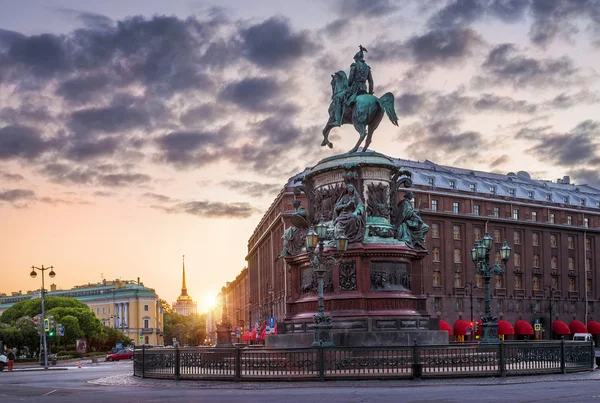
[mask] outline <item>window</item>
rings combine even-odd
[[[110,305],[108,308],[108,312],[107,310],[108,314],[110,314]]]
[[[553,234],[550,237],[550,245],[552,248],[556,248],[557,246],[557,236]]]
[[[476,184],[470,184],[470,189],[472,192],[476,192]]]
[[[453,212],[454,214],[458,214],[459,212],[459,203],[457,202],[453,202]]]
[[[517,209],[513,209],[513,219],[518,220],[519,218],[519,210]]]
[[[546,196],[546,200],[548,201],[552,201],[552,196],[551,194],[547,194]]]
[[[435,223],[431,226],[432,239],[433,238],[439,238],[439,224]]]
[[[102,313],[105,314],[106,313],[106,309],[104,306],[102,309]]]
[[[150,321],[149,319],[145,319],[143,320],[144,328],[147,329],[150,327]]]
[[[521,254],[519,253],[514,253],[514,265],[517,266],[521,266]]]
[[[514,196],[515,196],[515,189],[509,189],[509,195]]]
[[[438,211],[438,201],[436,200],[432,200],[431,203],[431,210],[434,211]]]
[[[500,243],[501,241],[501,233],[499,229],[494,229],[494,240],[496,243]]]
[[[432,254],[432,260],[435,262],[439,262],[440,260],[440,248],[438,247],[433,247]]]
[[[575,278],[569,278],[569,291],[571,292],[575,292],[576,290],[576,283]]]
[[[551,278],[551,287],[555,289],[556,290],[558,290],[558,277],[554,276],[552,277]]]
[[[149,311],[149,305],[145,304],[147,305],[144,305],[144,311],[147,312]]]
[[[571,270],[575,270],[575,258],[573,257],[569,257],[568,260],[568,269]]]
[[[585,247],[586,251],[590,251],[591,249],[591,240],[590,238],[586,238],[585,245]]]
[[[532,242],[533,246],[539,246],[539,234],[535,232],[533,233],[532,234]]]
[[[535,291],[539,291],[540,289],[540,276],[536,276],[538,275],[534,276],[533,277],[533,290]]]
[[[564,203],[569,203],[569,197],[567,196],[565,196],[563,200],[564,200]]]
[[[592,286],[592,279],[586,279],[586,290],[587,292],[591,292],[593,291]]]
[[[503,310],[503,300],[499,299],[498,301],[497,299],[497,312],[502,312]]]
[[[574,249],[574,240],[573,236],[568,236],[568,248],[570,249]]]
[[[589,218],[584,218],[584,227],[588,228],[589,226]]]
[[[474,230],[474,241],[477,242],[481,239],[481,228],[478,227],[474,227],[473,232]]]
[[[536,211],[532,211],[531,214],[531,220],[533,221],[537,221],[537,213]]]
[[[500,264],[501,259],[500,254],[500,253],[501,252],[497,251],[495,253],[495,260],[494,260],[496,264]],[[514,259],[514,256],[513,257]]]
[[[473,214],[479,216],[480,214],[480,205],[476,205],[478,204],[474,205],[473,210]]]
[[[591,271],[591,260],[590,258],[586,258],[585,263],[585,271],[587,272]]]
[[[455,248],[454,251],[454,263],[462,263],[462,258],[461,249],[457,248]]]
[[[479,288],[483,288],[484,286],[484,281],[482,276],[478,274],[476,274],[476,287]]]
[[[504,287],[503,279],[502,275],[496,275],[496,281],[495,288],[498,289],[503,289]]]
[[[494,207],[493,210],[493,216],[497,218],[498,216],[499,218],[499,209],[498,207]]]
[[[456,272],[454,278],[454,287],[459,288],[463,287],[462,280],[462,273],[458,272]]]
[[[460,298],[456,298],[456,310],[458,311],[462,311],[463,309],[463,298],[459,297]]]
[[[482,298],[478,298],[477,301],[477,308],[478,310],[482,310],[482,308],[484,305],[484,299]]]
[[[557,256],[552,256],[551,259],[551,269],[558,269],[558,260]]]
[[[522,275],[518,274],[516,276],[515,274],[514,284],[514,288],[519,290],[523,289]]]
[[[434,287],[438,287],[441,286],[441,273],[437,271],[434,271],[433,274],[432,284]]]
[[[434,310],[439,311],[440,311],[441,302],[441,298],[439,297],[434,297]]]
[[[455,240],[459,240],[461,239],[460,226],[456,225],[454,225],[453,228],[453,239]]]
[[[514,244],[521,244],[521,232],[519,231],[514,231]]]
[[[435,180],[434,182],[434,178],[428,178],[428,185],[430,186],[434,186]]]
[[[449,187],[453,189],[455,189],[455,181],[451,180],[450,182],[449,180]]]
[[[534,197],[534,192],[530,191],[528,193],[528,197],[531,199],[535,198]]]
[[[586,206],[586,200],[582,198],[580,201],[581,206]]]
[[[567,216],[567,225],[572,225],[572,216]]]
[[[549,222],[553,224],[555,223],[555,214],[553,213],[552,212],[549,216]]]
[[[99,314],[100,312],[100,308],[96,308],[96,314]]]
[[[490,186],[490,192],[491,194],[495,194],[496,192],[496,187],[494,186]]]
[[[533,267],[535,268],[539,268],[540,259],[539,255],[535,254],[533,256]]]
[[[517,300],[516,303],[516,310],[518,313],[522,313],[523,311],[523,301],[521,300]]]

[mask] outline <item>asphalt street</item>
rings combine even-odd
[[[370,402],[460,402],[477,399],[482,402],[546,402],[550,401],[589,402],[600,401],[600,372],[578,374],[496,379],[485,378],[475,379],[417,381],[315,382],[281,383],[277,382],[255,383],[239,383],[205,382],[139,379],[132,376],[132,363],[128,361],[93,365],[86,364],[78,369],[75,362],[62,367],[67,370],[0,372],[0,402],[145,402],[205,402],[209,403],[298,402],[307,403],[316,402],[339,403]]]

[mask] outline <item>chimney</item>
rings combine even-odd
[[[562,182],[562,183],[566,184],[570,184],[570,176],[564,176]]]
[[[57,290],[57,288],[56,284],[51,284],[50,289],[51,292],[53,292]]]
[[[140,277],[137,277],[137,283],[139,286],[140,282]]]

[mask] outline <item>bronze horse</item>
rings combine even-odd
[[[352,153],[356,152],[363,141],[367,137],[362,152],[366,151],[371,142],[373,133],[379,125],[385,112],[392,123],[398,127],[398,119],[395,112],[394,105],[394,98],[393,93],[389,92],[378,98],[369,94],[361,94],[356,97],[356,102],[350,107],[345,107],[342,124],[347,124],[351,123],[359,134],[359,139],[354,148],[348,152]],[[337,94],[341,92],[347,92],[349,88],[347,74],[343,71],[339,71],[332,75],[331,83],[333,94]],[[331,149],[333,145],[328,138],[330,130],[337,126],[332,124],[335,119],[335,106],[332,100],[329,109],[329,119],[323,131],[323,140],[321,146],[328,145]]]

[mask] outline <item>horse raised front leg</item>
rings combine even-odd
[[[321,144],[321,146],[325,146],[326,144],[329,148],[333,148],[333,143],[331,143],[328,139],[328,137],[330,130],[335,126],[331,125],[331,118],[323,130],[323,136],[324,138]]]

